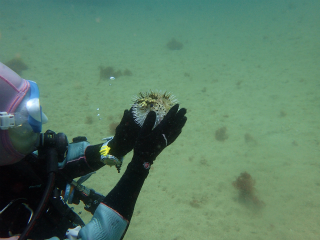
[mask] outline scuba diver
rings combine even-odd
[[[77,239],[88,240],[122,239],[126,232],[133,214],[135,203],[152,164],[163,149],[175,141],[180,134],[187,120],[185,107],[180,109],[178,104],[174,105],[159,124],[155,128],[156,113],[150,110],[141,128],[134,120],[131,109],[125,111],[114,137],[107,138],[105,143],[91,146],[85,137],[76,137],[70,144],[63,133],[56,133],[50,130],[42,133],[42,125],[48,121],[47,117],[42,111],[39,99],[39,89],[35,82],[23,79],[4,64],[0,63],[0,239]],[[86,187],[82,183],[95,171],[106,165],[115,166],[120,171],[123,157],[133,149],[133,157],[122,176],[116,185],[106,196]],[[85,225],[79,216],[66,203],[78,204],[81,200],[85,205],[85,209],[93,214],[91,221]],[[80,177],[78,181],[74,179]]]

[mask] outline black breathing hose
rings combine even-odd
[[[57,151],[53,148],[49,148],[46,152],[47,160],[47,167],[48,177],[46,187],[43,194],[38,206],[31,220],[25,229],[20,236],[18,240],[26,240],[31,231],[34,227],[39,219],[42,215],[46,209],[49,199],[53,191],[53,190],[55,183],[55,175],[58,168],[58,155]]]

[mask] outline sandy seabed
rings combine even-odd
[[[66,133],[70,140],[78,135],[87,136],[92,144],[100,143],[102,138],[110,135],[109,125],[120,121],[123,111],[131,106],[133,97],[141,91],[154,90],[166,90],[172,92],[187,110],[188,122],[176,142],[163,151],[154,164],[140,194],[131,223],[125,239],[184,239],[319,239],[320,229],[320,165],[319,161],[320,149],[319,101],[320,79],[320,30],[320,1],[272,1],[267,3],[203,1],[112,1],[102,3],[98,1],[12,1],[0,0],[0,61],[5,62],[19,55],[28,66],[28,70],[22,72],[22,77],[36,81],[39,85],[43,109],[49,118],[49,123],[43,128]],[[264,207],[256,208],[239,201],[238,194],[232,183],[245,170],[254,178],[257,197],[265,203]],[[104,167],[89,179],[86,185],[106,195],[121,177],[114,168]],[[134,75],[99,81],[99,66],[111,66],[117,69],[129,69]],[[171,51],[165,45],[173,38],[183,43],[183,49]],[[228,138],[219,142],[215,136],[216,130],[225,127]],[[90,221],[91,215],[82,210],[81,215],[86,222]],[[131,152],[125,158],[124,170],[132,156]]]

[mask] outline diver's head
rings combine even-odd
[[[23,79],[17,74],[9,68],[0,62],[0,166],[12,164],[18,162],[26,155],[30,153],[34,150],[36,141],[42,128],[42,124],[47,122],[47,117],[42,112],[39,100],[39,90],[37,84],[34,82]]]

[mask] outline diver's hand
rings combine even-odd
[[[108,145],[111,149],[110,150],[110,154],[117,157],[119,159],[124,156],[133,149],[135,143],[138,136],[138,134],[140,130],[141,129],[139,125],[134,121],[132,113],[132,108],[129,110],[125,110],[121,121],[119,125],[117,126],[115,135],[113,139],[108,143]]]
[[[173,143],[180,134],[187,120],[185,107],[179,110],[179,104],[172,107],[164,118],[156,128],[152,129],[154,125],[156,118],[156,113],[152,111],[148,114],[142,127],[134,147],[134,156],[132,161],[138,162],[146,164],[145,168],[148,168],[165,147]]]

